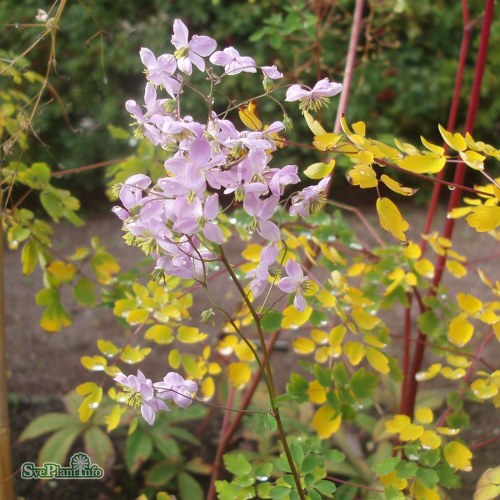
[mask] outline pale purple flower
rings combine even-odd
[[[279,196],[283,195],[285,187],[290,184],[295,184],[300,182],[300,179],[298,175],[298,167],[295,165],[286,165],[275,172],[271,179],[269,183],[269,188],[274,195]]]
[[[181,20],[175,19],[173,26],[174,33],[171,40],[176,49],[175,56],[177,60],[178,69],[191,76],[193,63],[200,71],[205,71],[205,62],[203,58],[208,56],[214,52],[217,44],[211,37],[194,35],[188,43],[188,37],[189,33],[187,28]]]
[[[315,111],[328,102],[327,98],[337,95],[342,89],[342,84],[328,81],[328,78],[324,78],[316,83],[312,90],[308,87],[307,89],[297,84],[290,86],[287,91],[285,100],[289,102],[300,100],[299,109],[308,110],[310,109]]]
[[[165,400],[173,400],[175,404],[183,408],[188,407],[192,402],[193,397],[199,388],[195,381],[186,380],[179,374],[175,372],[170,372],[164,377],[163,382],[158,382],[154,384],[158,397]]]
[[[285,266],[288,276],[281,279],[277,285],[282,291],[289,294],[295,292],[294,305],[298,311],[304,311],[306,306],[306,302],[302,292],[303,288],[309,280],[305,277],[301,265],[290,259]]]
[[[254,226],[262,237],[263,238],[270,241],[276,241],[280,240],[280,231],[277,225],[267,219],[271,218],[279,201],[279,197],[275,196],[271,196],[264,200],[261,199],[250,191],[245,197],[243,204],[243,207],[246,212],[254,218]]]
[[[328,177],[321,180],[317,185],[309,186],[298,192],[292,196],[291,205],[289,211],[291,216],[298,214],[304,217],[308,217],[310,212],[316,212],[323,206],[326,200],[326,196],[324,190],[331,179]]]
[[[146,189],[152,182],[148,176],[141,174],[137,174],[128,178],[125,182],[120,191],[119,196],[124,208],[117,206],[113,207],[112,210],[121,220],[127,219],[130,215],[129,211],[140,204],[143,197],[143,189]]]
[[[146,68],[146,74],[149,81],[154,85],[162,85],[172,98],[175,98],[179,91],[180,86],[180,82],[173,77],[177,67],[175,57],[170,54],[166,54],[162,55],[157,59],[152,51],[147,48],[140,48],[140,57],[142,62]]]
[[[168,406],[162,401],[154,396],[154,391],[152,381],[146,378],[142,372],[138,369],[137,376],[131,375],[126,376],[122,373],[114,378],[115,381],[122,385],[122,390],[125,395],[124,399],[126,403],[135,408],[140,408],[143,417],[151,426],[154,422],[156,412],[160,410],[169,410]]]
[[[274,66],[263,66],[260,68],[263,72],[264,76],[272,80],[279,79],[283,77],[283,74],[278,70],[276,65],[272,65]]]
[[[210,63],[220,66],[224,66],[225,73],[229,75],[234,75],[243,72],[247,72],[256,73],[256,64],[253,58],[245,56],[240,56],[239,52],[233,47],[228,47],[221,51],[214,52],[210,57]]]
[[[274,264],[279,253],[278,245],[272,244],[263,248],[260,255],[259,263],[256,268],[248,272],[246,276],[248,278],[253,278],[253,279],[249,286],[254,298],[256,298],[262,294],[268,284],[269,272],[269,268]]]

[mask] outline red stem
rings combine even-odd
[[[462,0],[463,32],[454,89],[447,125],[447,130],[450,131],[454,130],[456,125],[456,118],[460,100],[460,96],[467,55],[469,47],[471,31],[471,24],[469,19],[468,0]],[[435,183],[432,196],[423,231],[423,235],[429,233],[438,203],[441,190],[441,183]],[[444,168],[438,173],[437,178],[443,180],[445,170]],[[427,241],[422,238],[421,243],[422,252],[424,252],[426,247]],[[448,149],[447,144],[445,144],[445,153]]]
[[[480,92],[484,73],[491,26],[493,20],[494,0],[486,0],[486,3],[476,64],[475,68],[474,79],[466,120],[465,131],[471,133],[473,130],[479,104]],[[419,330],[418,337],[419,341],[416,346],[411,370],[409,380],[409,388],[406,396],[405,413],[412,418],[414,411],[418,382],[415,378],[416,373],[420,371],[422,366],[425,350],[425,334]],[[446,259],[446,255],[439,257],[436,267],[436,272],[434,277],[430,294],[434,295],[437,288],[442,278],[445,263]],[[461,190],[457,187],[452,193],[447,210],[450,211],[460,203],[461,197]],[[459,163],[455,173],[454,184],[463,184],[466,166],[462,163]],[[447,219],[444,228],[444,237],[451,239],[455,223],[454,219]]]
[[[403,355],[403,375],[402,390],[400,404],[400,412],[404,414],[404,404],[406,400],[407,391],[408,383],[408,376],[410,372],[410,348],[412,339],[411,336],[411,307],[412,295],[409,293],[407,293],[408,306],[406,306],[405,311],[404,336]]]

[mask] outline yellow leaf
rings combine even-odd
[[[125,411],[125,408],[118,404],[114,405],[110,413],[106,416],[105,416],[104,420],[107,425],[107,432],[110,432],[118,427],[122,415]]]
[[[79,413],[79,417],[81,422],[86,422],[90,419],[94,412],[94,411],[99,405],[102,399],[103,391],[102,387],[98,387],[85,398],[79,407],[78,411]]]
[[[471,384],[471,388],[475,396],[480,399],[489,399],[494,397],[498,394],[499,390],[495,385],[489,383],[484,379],[478,379]]]
[[[465,164],[472,168],[476,170],[484,170],[484,161],[486,157],[474,151],[469,150],[465,151],[460,151],[460,155]]]
[[[161,325],[157,324],[150,327],[145,333],[145,339],[152,340],[156,343],[162,345],[166,344],[170,344],[174,339],[172,332],[172,330],[169,326],[165,325]]]
[[[424,431],[424,427],[420,425],[412,424],[412,423],[400,430],[399,436],[400,440],[405,442],[408,441],[414,441],[420,438]]]
[[[393,418],[386,421],[385,426],[388,433],[395,434],[400,432],[404,428],[411,424],[411,420],[409,416],[400,414],[396,414]]]
[[[380,319],[378,317],[371,314],[367,312],[361,307],[355,307],[352,312],[352,316],[357,325],[362,329],[367,330],[371,330],[380,323]]]
[[[176,337],[180,342],[188,344],[197,343],[202,341],[206,339],[208,335],[205,333],[200,332],[198,328],[181,325],[178,330]]]
[[[60,281],[64,282],[72,280],[76,273],[77,269],[75,265],[70,263],[65,263],[61,261],[54,261],[47,267],[47,271],[57,279]]]
[[[408,258],[412,260],[416,260],[420,258],[422,253],[419,245],[413,242],[409,242],[408,246],[403,249],[403,255]]]
[[[402,168],[411,172],[421,174],[436,173],[442,170],[446,163],[446,157],[432,153],[421,155],[413,155],[407,156],[398,162],[398,165]]]
[[[420,137],[421,141],[424,146],[429,150],[442,156],[444,152],[444,148],[440,146],[433,144],[428,141],[422,136]]]
[[[389,198],[378,198],[377,201],[376,206],[380,221],[381,227],[392,234],[396,238],[401,241],[406,241],[406,236],[404,233],[409,229],[409,225],[405,219],[402,216],[395,204]]]
[[[311,333],[311,337],[314,341],[316,344],[323,345],[328,343],[329,337],[327,333],[321,330],[317,329],[312,329]]]
[[[256,131],[262,129],[262,123],[255,113],[256,105],[254,101],[250,101],[247,106],[240,106],[238,113],[240,118],[243,123],[248,129]]]
[[[388,188],[397,193],[406,196],[411,196],[416,193],[417,189],[410,188],[402,186],[402,185],[385,174],[382,174],[380,179]]]
[[[457,133],[452,133],[448,131],[440,125],[438,125],[439,130],[444,140],[450,147],[456,151],[463,151],[468,148],[465,139],[461,134]]]
[[[366,357],[371,366],[377,371],[383,374],[388,374],[390,370],[389,368],[388,359],[383,353],[374,347],[368,346],[366,349]]]
[[[450,211],[447,216],[449,218],[453,219],[457,219],[465,216],[472,212],[473,207],[458,207],[460,208],[455,208]]]
[[[144,360],[151,352],[151,348],[148,347],[142,348],[139,346],[135,346],[127,345],[123,350],[119,358],[126,363],[131,364],[135,364],[140,362]]]
[[[353,131],[357,134],[364,137],[366,134],[366,125],[363,121],[359,121],[352,124]]]
[[[337,347],[341,345],[347,331],[344,325],[336,325],[329,333],[329,345],[332,347]]]
[[[339,134],[331,133],[321,133],[323,134],[316,135],[314,139],[313,144],[315,148],[321,151],[326,151],[332,149],[339,141],[341,137]]]
[[[467,368],[472,363],[466,357],[458,355],[453,355],[451,354],[446,356],[446,359],[449,364],[453,366],[463,368]]]
[[[299,354],[305,355],[309,354],[313,352],[316,346],[314,342],[310,339],[305,337],[300,337],[295,339],[292,343],[293,350]]]
[[[241,389],[247,384],[250,379],[251,375],[251,371],[249,366],[245,363],[239,362],[234,362],[229,365],[228,370],[228,374],[230,382],[233,387],[237,389]]]
[[[440,372],[442,365],[441,363],[434,363],[434,364],[430,366],[428,370],[424,371],[417,372],[415,376],[416,380],[420,382],[429,380],[435,377]]]
[[[180,356],[180,352],[176,349],[172,349],[169,354],[168,357],[168,361],[170,366],[175,370],[179,368],[181,360]]]
[[[464,311],[471,315],[475,314],[482,310],[483,306],[481,301],[471,294],[465,293],[457,293],[457,301],[460,308]]]
[[[133,309],[126,314],[125,318],[127,322],[131,325],[135,325],[140,324],[144,322],[148,319],[149,315],[149,311],[145,309],[138,308],[134,309]]]
[[[332,160],[327,163],[320,162],[312,164],[304,171],[304,175],[311,179],[322,179],[330,174],[333,170],[335,166],[335,160]]]
[[[327,389],[320,384],[317,380],[313,380],[308,384],[308,388],[307,392],[308,394],[308,398],[311,403],[318,404],[323,404],[326,400]]]
[[[80,360],[82,365],[87,369],[91,371],[103,371],[105,366],[107,365],[107,359],[102,356],[92,356],[94,357],[87,356],[83,356]]]
[[[433,411],[428,407],[421,407],[416,410],[415,414],[415,418],[419,423],[423,424],[427,424],[432,422],[434,418]]]
[[[454,436],[460,433],[460,429],[455,428],[443,427],[437,427],[436,430],[441,434],[449,436]]]
[[[324,306],[329,307],[333,307],[335,306],[337,302],[335,297],[332,293],[325,289],[320,290],[316,296],[316,297]]]
[[[318,436],[323,439],[328,439],[332,435],[339,429],[341,422],[342,418],[341,414],[337,415],[335,410],[331,406],[327,405],[324,405],[318,409],[315,414],[312,421],[312,426],[315,430]]]
[[[421,444],[424,449],[436,449],[440,446],[442,441],[441,437],[431,430],[425,430],[420,439]]]
[[[245,361],[249,362],[254,360],[255,359],[253,354],[251,350],[245,342],[241,341],[239,343],[235,345],[234,350],[234,351],[236,355],[240,361]],[[256,350],[256,348],[255,344],[251,341],[248,342],[255,348]]]
[[[201,393],[204,401],[210,400],[213,396],[215,391],[215,385],[214,381],[212,377],[207,377],[203,382],[201,385]]]
[[[318,121],[313,118],[313,117],[308,111],[304,110],[303,113],[305,119],[308,126],[315,136],[326,134],[325,130]]]
[[[472,209],[472,213],[466,217],[466,222],[478,232],[488,232],[497,228],[500,224],[500,206],[480,206]]]
[[[365,349],[363,345],[359,342],[349,341],[343,347],[343,352],[347,357],[350,361],[351,365],[356,366],[361,362],[365,355]]]
[[[467,321],[467,316],[465,313],[461,313],[461,314],[453,319],[450,323],[448,329],[448,340],[456,346],[461,347],[467,344],[470,340],[474,332],[474,328],[472,324]]]
[[[463,277],[467,274],[467,271],[465,267],[457,261],[447,260],[446,263],[446,267],[449,272],[455,277],[459,279]]]
[[[421,259],[414,264],[414,268],[417,273],[425,277],[429,278],[433,278],[435,269],[434,266],[431,261],[425,258]]]
[[[283,312],[283,317],[281,325],[283,329],[296,329],[298,328],[307,322],[312,313],[312,308],[308,304],[303,312],[298,311],[292,304],[286,308]]]
[[[99,386],[94,382],[86,382],[81,384],[76,387],[76,392],[81,396],[85,396],[89,394],[95,390]]]
[[[409,286],[413,286],[412,287],[417,285],[417,278],[415,274],[411,272],[410,272],[406,274],[404,279],[406,284]]]
[[[453,369],[448,366],[446,366],[441,369],[441,375],[450,380],[458,380],[464,377],[466,372],[463,368],[457,368]]]
[[[363,189],[376,187],[378,185],[378,181],[375,172],[371,166],[363,164],[356,164],[348,173],[348,180],[352,185],[359,186]]]
[[[381,341],[376,337],[374,335],[368,334],[364,336],[364,338],[365,342],[370,345],[377,348],[382,348],[386,347],[386,344]]]
[[[402,491],[407,487],[408,483],[406,479],[402,479],[397,476],[396,471],[391,471],[390,473],[380,476],[380,480],[384,486],[394,486],[397,490]]]
[[[464,471],[468,471],[472,470],[471,462],[472,454],[470,450],[464,445],[457,441],[453,441],[444,446],[444,454],[446,461],[451,467]]]

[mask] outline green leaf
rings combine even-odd
[[[225,454],[223,457],[225,468],[230,472],[236,476],[241,476],[249,474],[251,472],[252,468],[251,464],[248,461],[243,454],[239,453],[237,454]]]
[[[19,438],[19,442],[21,442],[38,437],[42,435],[65,427],[77,425],[80,421],[73,416],[63,413],[47,413],[33,420],[24,430]]]
[[[366,398],[370,397],[373,391],[377,387],[379,380],[379,378],[376,374],[369,372],[363,367],[354,373],[354,374],[351,378],[351,387],[355,395],[360,398]]]
[[[304,459],[304,452],[302,447],[300,443],[295,441],[291,443],[290,447],[290,451],[294,462],[298,469],[300,470],[302,463]]]
[[[387,457],[380,462],[376,464],[371,469],[379,475],[387,474],[393,471],[396,466],[400,463],[400,458],[396,457]]]
[[[334,482],[325,480],[320,480],[314,484],[314,488],[318,490],[319,491],[328,498],[332,498],[332,494],[336,491],[336,486]]]
[[[394,486],[390,485],[384,488],[384,499],[387,500],[403,500],[405,499],[405,495]]]
[[[423,333],[431,337],[438,329],[440,325],[440,320],[433,311],[427,311],[419,316],[418,320],[419,326]]]
[[[403,479],[407,479],[414,476],[416,472],[418,467],[416,463],[404,461],[400,461],[395,467],[396,475],[397,473],[398,478]]]
[[[432,449],[426,451],[420,455],[419,460],[422,465],[424,465],[428,467],[435,467],[440,460],[440,450],[438,449]]]
[[[200,485],[193,476],[185,472],[181,472],[178,477],[178,485],[180,497],[184,499],[195,500],[203,500],[205,497],[202,487]]]
[[[40,196],[40,200],[44,208],[48,214],[55,222],[59,222],[59,220],[63,215],[64,207],[59,198],[50,192],[42,192]]]
[[[177,472],[177,466],[170,461],[165,460],[157,463],[146,473],[145,482],[148,486],[158,487],[166,484],[170,482]]]
[[[83,430],[83,426],[80,424],[73,424],[73,425],[62,428],[50,437],[44,444],[38,456],[38,463],[41,465],[46,462],[51,462],[65,465],[68,453],[74,442]]]
[[[290,377],[290,382],[286,385],[287,392],[291,394],[296,398],[298,403],[306,402],[308,399],[307,391],[308,387],[308,383],[306,379],[301,375],[296,373],[292,373]]]
[[[416,476],[425,487],[429,488],[433,488],[439,481],[439,477],[437,473],[432,469],[427,469],[421,468],[417,470]]]
[[[456,489],[460,488],[461,484],[460,477],[456,474],[454,469],[447,464],[441,462],[435,469],[439,477],[439,485],[445,488]]]
[[[280,498],[285,498],[289,496],[291,491],[291,488],[283,486],[274,486],[270,491],[271,498],[282,499]]]
[[[348,385],[349,383],[350,376],[344,363],[343,362],[335,363],[333,370],[333,377],[335,381],[337,386],[344,387]]]
[[[265,427],[268,432],[272,432],[276,430],[277,426],[277,422],[275,417],[274,416],[270,414],[266,414],[265,416],[264,414],[264,423]]]
[[[260,480],[259,478],[265,478],[263,477],[269,478],[272,474],[273,470],[273,466],[272,463],[261,463],[256,466],[254,470],[254,474],[257,479]]]
[[[179,446],[175,439],[169,438],[164,438],[162,439],[156,439],[155,444],[156,448],[167,458],[172,458],[172,457],[176,458],[181,455],[181,451]]]
[[[108,471],[115,459],[115,453],[113,444],[107,433],[95,426],[90,428],[83,434],[85,450],[91,459],[92,463],[96,464]]]
[[[333,464],[343,462],[345,459],[345,454],[335,449],[331,449],[324,452],[324,456],[326,460],[328,460],[330,464]]]
[[[321,365],[315,364],[313,368],[314,374],[318,381],[322,386],[326,388],[330,388],[332,384],[332,373],[330,369],[325,368]]]
[[[264,332],[269,332],[271,333],[276,331],[281,328],[281,323],[283,316],[279,311],[271,310],[265,314],[261,319],[261,325]]]
[[[88,307],[93,307],[96,303],[96,297],[93,284],[88,278],[82,277],[77,283],[74,288],[73,292],[75,300],[81,305]]]
[[[21,255],[21,260],[23,267],[23,274],[27,275],[31,274],[34,270],[36,266],[37,262],[39,249],[38,244],[35,240],[29,240],[24,246]]]
[[[153,441],[150,434],[144,432],[138,429],[135,432],[127,437],[125,455],[125,461],[128,469],[131,474],[135,473],[148,458],[150,457],[153,450]]]

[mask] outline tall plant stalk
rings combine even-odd
[[[3,251],[4,247],[3,220],[3,209],[0,217],[0,318],[0,499],[5,500],[13,500],[12,470],[10,429],[8,411],[7,365],[7,347],[5,325],[4,288],[4,278]]]
[[[494,0],[486,0],[479,46],[475,68],[473,85],[469,103],[465,127],[465,132],[472,133],[479,106],[480,93],[485,69],[492,21],[494,9]],[[419,329],[412,365],[408,380],[408,391],[406,395],[404,408],[406,415],[413,416],[418,386],[418,382],[415,377],[422,367],[426,344],[426,335]],[[446,261],[446,255],[439,256],[435,267],[436,271],[433,281],[431,294],[434,294],[441,281]],[[457,166],[453,182],[458,185],[463,184],[467,167],[461,161]],[[448,206],[448,212],[459,205],[461,198],[461,190],[457,187],[451,194]],[[452,239],[455,220],[447,218],[443,232],[444,238]]]

